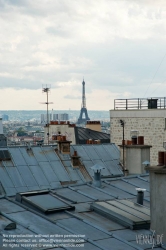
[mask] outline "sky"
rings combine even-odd
[[[166,6],[165,0],[95,0],[0,0],[0,96],[1,110],[42,110],[47,107],[41,103],[46,102],[46,94],[41,91],[45,86],[50,87],[49,100],[49,109],[60,110],[81,110],[82,82],[84,77],[86,92],[87,110],[109,110],[113,108],[114,99],[138,98],[161,97],[166,96]]]

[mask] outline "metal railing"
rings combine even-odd
[[[166,97],[155,97],[151,98],[141,98],[123,99],[115,99],[114,102],[114,110],[120,110],[127,109],[125,110],[132,109],[166,109]]]

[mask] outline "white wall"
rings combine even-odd
[[[158,151],[164,151],[163,145],[163,141],[166,141],[166,131],[165,126],[166,110],[153,109],[149,110],[148,109],[146,110],[110,110],[110,123],[111,121],[110,130],[111,142],[115,143],[116,145],[120,145],[122,142],[122,137],[123,129],[120,124],[119,120],[121,119],[125,121],[125,140],[129,140],[131,139],[130,132],[132,130],[138,130],[140,136],[144,136],[144,143],[147,145],[152,145],[152,148],[150,150],[150,159],[151,165],[157,165],[158,163]]]
[[[157,167],[153,169],[151,167],[150,169],[150,200],[151,220],[151,228],[153,231],[155,230],[156,235],[162,235],[162,243],[166,245],[166,215],[165,217],[166,211],[166,205],[165,207],[166,201],[165,189],[166,179],[166,169],[164,169],[161,167]]]
[[[56,125],[50,125],[49,128],[50,140],[52,139],[52,135],[58,134],[58,132],[61,132],[62,135],[66,135],[66,139],[73,142],[70,144],[76,144],[75,136],[74,127],[69,127],[67,124],[63,125],[60,124]],[[44,129],[44,143],[47,143],[47,137],[48,139],[47,135],[48,129],[46,126]]]

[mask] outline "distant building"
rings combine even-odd
[[[0,147],[4,147],[5,146],[6,148],[7,144],[7,139],[5,135],[4,137],[3,131],[2,118],[0,118]]]
[[[124,140],[131,140],[131,131],[134,130],[138,131],[138,136],[144,136],[144,141],[146,145],[151,145],[150,154],[150,161],[151,165],[158,165],[158,151],[165,151],[163,147],[163,142],[166,141],[166,97],[162,98],[155,98],[147,99],[143,98],[135,99],[118,99],[114,100],[114,109],[110,111],[110,130],[111,142],[117,145],[123,144],[122,143],[123,130],[119,121],[122,120],[125,122],[124,129]]]
[[[3,114],[2,117],[3,121],[8,121],[9,120],[9,116],[5,114]]]
[[[68,121],[69,119],[69,115],[66,113],[62,113],[58,114],[53,114],[52,120],[54,121],[58,120],[63,121]]]
[[[47,124],[47,114],[41,114],[41,123],[43,124]],[[48,114],[48,121],[49,123],[52,119],[52,114]]]
[[[86,128],[88,128],[96,131],[101,132],[101,125],[100,121],[87,121],[86,124]]]
[[[105,143],[110,143],[110,135],[106,133],[100,132],[93,129],[78,127],[77,128],[75,124],[70,124],[70,122],[60,121],[51,121],[48,128],[48,126],[45,126],[44,129],[44,143],[46,143],[47,145],[48,139],[48,132],[49,134],[49,139],[50,143],[56,142],[55,137],[55,135],[61,134],[66,136],[67,140],[72,141],[72,144],[86,144]],[[94,123],[93,125],[99,125],[97,126],[101,125],[97,123],[97,124]]]

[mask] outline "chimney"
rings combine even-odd
[[[77,155],[77,151],[74,151],[74,153],[71,157],[73,168],[78,168],[80,164],[80,159],[79,161],[80,157]]]
[[[166,197],[165,193],[166,187],[166,168],[163,166],[149,166],[145,169],[148,170],[150,174],[150,201],[151,221],[151,230],[155,231],[155,234],[160,237],[161,242],[160,243],[164,244],[165,247],[166,245]]]
[[[105,168],[97,164],[95,164],[95,165],[90,168],[94,171],[94,182],[93,182],[95,187],[96,187],[100,188],[101,186],[101,170]]]
[[[150,162],[150,149],[152,146],[144,144],[144,138],[145,137],[141,136],[136,137],[136,135],[132,135],[132,145],[129,144],[131,143],[128,143],[124,145],[119,145],[120,149],[120,160],[122,163],[123,159],[123,146],[124,148],[124,164],[125,168],[129,171],[129,174],[142,174],[146,173],[144,162],[146,161]],[[132,133],[135,133],[137,131],[132,131]]]
[[[0,118],[0,134],[3,134],[3,129],[2,118]]]
[[[87,121],[86,126],[86,128],[96,131],[101,132],[101,125],[100,121]]]
[[[164,164],[164,153],[166,152],[162,151],[158,151],[158,166],[163,166]]]
[[[58,135],[57,137],[58,149],[60,153],[66,154],[70,154],[70,143],[73,141],[70,141],[66,140],[66,136],[64,135]]]

